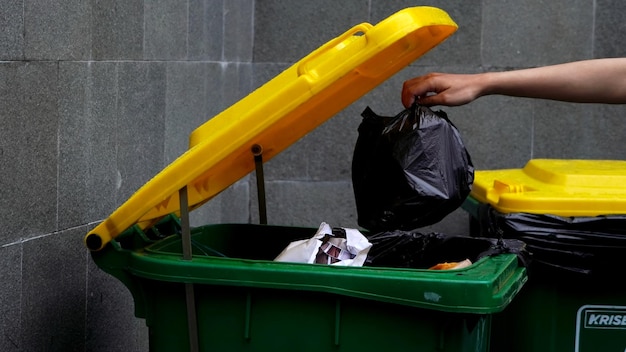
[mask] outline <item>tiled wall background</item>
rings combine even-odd
[[[143,321],[134,317],[131,295],[121,284],[94,266],[81,238],[144,183],[185,150],[189,132],[320,45],[361,21],[374,23],[404,7],[429,4],[446,10],[461,27],[455,35],[265,165],[269,221],[275,224],[316,226],[322,221],[341,226],[356,226],[356,215],[350,179],[350,161],[361,111],[368,105],[381,114],[396,114],[401,108],[399,97],[402,80],[431,71],[476,72],[542,65],[596,57],[624,56],[626,49],[626,3],[620,0],[473,0],[459,1],[347,0],[149,0],[5,0],[0,3],[0,149],[0,267],[0,351],[148,351],[148,331]],[[477,168],[521,167],[532,157],[625,159],[624,106],[581,105],[500,97],[486,97],[467,106],[445,109],[460,130]],[[258,222],[253,176],[241,180],[194,214],[193,223]],[[460,210],[429,229],[452,233],[467,233],[467,219]]]

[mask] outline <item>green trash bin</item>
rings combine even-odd
[[[128,287],[134,299],[136,317],[144,318],[149,329],[150,351],[188,351],[190,346],[185,284],[193,284],[197,317],[197,337],[200,351],[436,351],[489,351],[492,315],[506,308],[526,281],[526,269],[519,265],[516,254],[504,254],[483,258],[467,268],[447,271],[370,267],[341,267],[329,265],[276,262],[272,261],[290,242],[311,237],[318,229],[250,224],[218,224],[192,228],[193,257],[191,261],[182,259],[181,235],[163,236],[178,227],[178,218],[170,215],[158,226],[146,232],[136,226],[123,233],[101,250],[92,252],[93,261],[103,270],[116,277]]]
[[[274,258],[292,241],[310,238],[318,229],[245,224],[209,225],[192,229],[188,227],[189,213],[256,169],[259,193],[260,219],[265,219],[262,164],[450,36],[458,27],[443,10],[430,7],[414,7],[401,10],[376,24],[362,23],[326,43],[241,100],[206,122],[191,133],[189,149],[146,183],[104,220],[86,234],[84,241],[97,265],[124,283],[133,295],[136,316],[144,318],[148,326],[151,351],[416,351],[489,351],[492,314],[504,310],[526,281],[526,269],[519,264],[515,253],[482,258],[467,268],[447,271],[377,267],[350,267],[273,262]]]
[[[581,352],[626,350],[626,290],[618,278],[622,275],[623,256],[626,250],[626,161],[533,159],[523,169],[514,169],[477,171],[472,191],[462,207],[470,214],[472,236],[497,237],[524,241],[533,256],[533,262],[529,267],[528,282],[506,311],[494,315],[491,346],[494,351],[570,351]]]

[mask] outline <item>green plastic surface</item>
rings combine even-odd
[[[453,351],[489,351],[491,314],[504,310],[527,280],[525,269],[519,266],[515,254],[506,254],[482,259],[465,269],[446,271],[412,269],[332,266],[328,265],[272,262],[273,258],[291,241],[311,237],[317,229],[311,228],[243,224],[210,225],[192,229],[193,261],[183,261],[180,235],[164,235],[177,229],[177,218],[170,217],[148,233],[144,233],[137,227],[130,229],[109,244],[101,251],[91,253],[95,262],[100,268],[116,277],[129,288],[135,300],[135,315],[145,319],[150,329],[150,347],[154,351],[184,350],[188,343],[185,298],[185,283],[194,283],[201,351],[291,350],[286,346],[306,343],[292,350],[305,351],[381,351],[392,341],[396,350]]]
[[[245,224],[207,225],[193,229],[194,258],[192,262],[181,260],[182,247],[180,237],[172,236],[143,248],[127,249],[114,245],[107,249],[109,255],[114,253],[116,258],[107,259],[108,255],[93,257],[99,265],[106,267],[118,267],[133,276],[162,281],[194,283],[216,285],[259,287],[286,290],[304,290],[319,291],[404,305],[460,313],[491,313],[500,311],[508,305],[525,281],[525,269],[518,266],[516,255],[504,255],[482,259],[468,268],[454,271],[439,271],[395,268],[349,267],[272,262],[273,258],[292,241],[311,237],[317,229]],[[134,228],[135,236],[143,237],[140,230]],[[212,255],[211,251],[219,252],[228,257]],[[442,262],[451,260],[442,257]]]

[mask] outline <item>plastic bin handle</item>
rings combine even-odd
[[[359,33],[365,34],[369,29],[374,27],[370,24],[364,22],[356,25],[341,35],[330,41],[325,44],[301,60],[300,64],[298,65],[297,72],[298,76],[306,74],[308,70],[307,71],[308,64],[316,59],[321,56],[327,53],[338,46],[349,38]]]

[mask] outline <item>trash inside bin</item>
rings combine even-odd
[[[273,260],[283,262],[312,263],[338,265],[345,266],[362,266],[366,260],[371,244],[368,240],[358,229],[346,228],[332,228],[329,224],[322,222],[315,234],[311,238],[295,241],[290,244]]]
[[[626,251],[626,161],[533,159],[522,169],[476,171],[474,188],[462,207],[472,215],[472,235],[506,239],[517,239],[525,242],[533,260],[529,268],[529,282],[510,308],[495,317],[492,347],[513,351],[597,351],[600,345],[604,351],[612,350],[621,351],[626,348],[626,325],[621,325],[621,318],[626,316],[626,291],[615,277],[621,276],[624,256]]]
[[[507,253],[511,253],[517,255],[521,266],[528,267],[531,261],[530,253],[526,249],[526,244],[521,241],[510,239],[473,238],[468,236],[450,235],[435,232],[429,233],[422,233],[415,231],[408,231],[397,230],[377,233],[369,237],[372,247],[365,264],[371,266],[422,269],[429,268],[440,268],[448,266],[447,264],[467,262],[472,263],[491,256]]]
[[[391,348],[400,351],[489,351],[491,316],[509,305],[526,280],[525,268],[519,265],[515,253],[484,257],[464,269],[444,271],[421,269],[335,266],[331,265],[275,262],[274,258],[292,241],[309,238],[316,232],[316,228],[306,228],[243,224],[218,224],[194,228],[192,232],[193,261],[182,261],[181,235],[173,234],[163,239],[152,240],[137,225],[109,243],[103,250],[92,252],[93,259],[99,267],[116,277],[128,287],[134,298],[137,316],[145,319],[150,331],[151,351],[189,350],[185,295],[185,283],[194,283],[198,319],[199,343],[202,351],[381,351]],[[161,221],[170,221],[169,229],[179,220],[173,216]],[[466,256],[474,257],[479,254],[468,250]],[[432,260],[448,260],[446,255]]]

